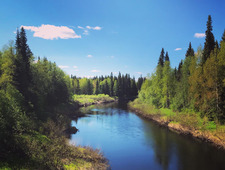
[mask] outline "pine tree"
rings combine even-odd
[[[90,95],[94,92],[93,91],[90,79],[88,79],[87,82],[87,94]]]
[[[194,56],[194,51],[192,47],[191,42],[189,43],[189,47],[185,55],[186,57],[193,56]]]
[[[215,45],[215,41],[214,36],[212,32],[213,28],[212,30],[212,22],[211,15],[209,15],[208,18],[207,25],[207,29],[205,33],[206,37],[205,40],[203,54],[202,63],[203,65],[210,56],[211,51],[214,50]]]
[[[100,92],[99,87],[99,80],[97,79],[96,84],[96,88],[95,93],[97,96]]]
[[[178,81],[180,81],[182,76],[182,71],[181,73],[183,63],[182,59],[181,62],[179,64],[178,69],[176,75],[177,82]]]
[[[223,41],[224,43],[225,41],[225,30],[224,30],[221,41],[220,42],[220,47]]]
[[[144,80],[142,76],[142,74],[138,79],[137,86],[138,92],[140,90],[142,85],[144,81]]]
[[[162,99],[162,103],[164,107],[169,108],[170,104],[170,99],[171,79],[172,81],[171,76],[171,70],[169,58],[168,54],[167,52],[166,59],[167,59],[164,64],[163,71],[162,87],[162,93],[163,97]]]
[[[28,45],[27,44],[27,40],[25,31],[23,27],[22,27],[20,33],[18,29],[17,31],[16,40],[16,57],[14,62],[15,66],[15,71],[13,77],[15,86],[21,93],[24,97],[26,102],[29,103],[27,102],[31,101],[31,96],[30,90],[32,79],[30,67],[31,57],[32,59],[32,53]]]
[[[167,51],[165,57],[165,62],[168,61],[170,61],[169,56]]]
[[[113,73],[111,71],[110,80],[110,96],[114,96],[113,89],[114,84],[113,77]]]
[[[163,68],[165,55],[164,49],[165,48],[162,48],[158,62],[158,65],[161,65]]]

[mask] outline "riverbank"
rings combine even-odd
[[[77,102],[79,107],[88,106],[96,104],[100,104],[107,103],[115,102],[116,100],[116,99],[109,96],[110,95],[103,94],[99,94],[97,95],[73,95],[73,97],[72,97],[74,102]]]
[[[65,103],[67,104],[62,104],[49,110],[54,116],[43,122],[40,121],[36,122],[39,128],[22,134],[18,138],[18,142],[21,148],[20,152],[12,153],[5,157],[1,154],[0,165],[0,169],[70,169],[106,169],[109,167],[107,159],[103,155],[99,150],[95,150],[89,147],[83,147],[71,145],[68,140],[67,135],[68,129],[72,130],[70,124],[71,120],[70,116],[78,109],[76,103]]]
[[[195,114],[191,112],[185,111],[187,112],[175,112],[170,109],[157,109],[150,105],[141,103],[140,103],[137,98],[135,101],[131,102],[128,104],[129,108],[137,114],[141,116],[154,121],[158,123],[159,125],[167,127],[171,130],[184,135],[188,135],[206,142],[210,143],[215,146],[219,148],[225,149],[225,126],[217,124],[213,121],[209,121],[206,117],[202,118],[201,118],[199,114]]]

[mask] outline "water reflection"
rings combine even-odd
[[[188,170],[191,169],[225,169],[225,153],[212,147],[207,144],[200,143],[190,138],[178,135],[169,131],[168,129],[160,127],[152,122],[139,117],[127,110],[126,105],[120,103],[118,104],[98,105],[80,109],[80,113],[88,114],[88,117],[79,118],[77,122],[73,121],[72,124],[78,128],[79,132],[71,137],[71,142],[81,145],[88,145],[102,150],[105,156],[109,159],[112,169],[155,169],[153,170],[162,169],[166,170],[169,169],[173,170],[180,169]]]

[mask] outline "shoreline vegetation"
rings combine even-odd
[[[25,31],[22,26],[17,32],[15,46],[11,43],[0,51],[0,147],[0,169],[107,169],[109,165],[107,160],[99,150],[95,150],[89,147],[83,147],[70,145],[67,138],[68,132],[75,132],[77,128],[71,129],[71,117],[78,108],[78,105],[72,101],[72,97],[75,93],[73,84],[74,80],[56,65],[45,58],[38,57],[38,60],[34,62],[34,57],[28,45]],[[88,87],[79,86],[84,89]],[[92,93],[91,87],[88,91]]]
[[[179,64],[178,67],[172,68],[170,62],[169,54],[162,48],[156,68],[154,72],[145,79],[138,93],[138,98],[129,104],[137,113],[145,117],[153,120],[164,126],[166,126],[170,129],[186,135],[190,135],[194,137],[213,144],[220,148],[225,149],[225,30],[220,41],[215,40],[212,30],[212,19],[209,14],[206,25],[207,27],[205,33],[205,41],[203,49],[200,45],[196,53],[194,50],[190,42],[184,58]]]
[[[197,114],[191,111],[185,110],[187,111],[180,112],[171,110],[173,109],[169,109],[161,108],[163,109],[158,109],[153,106],[152,105],[140,102],[137,98],[133,102],[129,102],[128,105],[129,109],[133,111],[138,115],[147,119],[152,120],[158,124],[162,126],[166,127],[175,132],[179,134],[187,135],[200,140],[211,144],[221,149],[221,148],[225,150],[225,125],[221,125],[218,123],[213,122],[215,121],[209,121],[207,117],[205,117],[201,118],[200,114]]]
[[[73,95],[72,99],[73,99],[74,102],[78,103],[79,108],[80,107],[83,107],[84,105],[84,107],[92,105],[97,104],[109,103],[117,101],[117,99],[115,96],[114,98],[109,96],[110,95],[104,94],[99,94],[97,95]]]

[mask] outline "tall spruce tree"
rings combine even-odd
[[[185,55],[186,57],[190,56],[194,56],[194,49],[192,48],[191,41],[189,44],[189,47]]]
[[[21,92],[27,102],[31,101],[30,100],[31,95],[29,90],[31,85],[32,79],[30,67],[31,57],[32,59],[32,53],[27,43],[27,40],[25,31],[23,27],[22,27],[20,31],[18,30],[17,29],[16,41],[16,45],[15,43],[16,49],[16,57],[14,62],[15,68],[14,76],[13,77],[16,88]]]
[[[158,64],[159,66],[160,64],[163,68],[165,55],[164,48],[162,48],[159,59]]]
[[[165,62],[168,61],[170,61],[169,56],[167,51],[165,57]]]
[[[210,56],[211,51],[214,50],[215,45],[215,41],[214,36],[212,32],[213,28],[212,27],[212,22],[211,15],[209,15],[208,18],[207,25],[207,29],[205,33],[206,37],[205,40],[203,54],[202,63],[203,65]]]
[[[222,42],[225,42],[225,29],[222,37],[222,40],[221,39],[220,45],[221,43]]]

